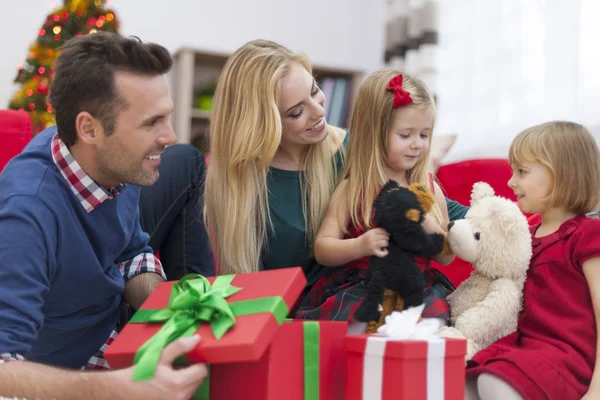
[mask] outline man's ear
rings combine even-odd
[[[101,135],[102,126],[99,121],[95,118],[88,112],[82,110],[77,116],[75,122],[75,126],[78,138],[81,142],[89,144],[93,144],[97,142]]]

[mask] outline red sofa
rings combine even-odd
[[[33,134],[31,120],[28,114],[21,110],[17,111],[13,110],[0,110],[0,173],[11,158],[20,153],[25,146],[31,139]]]
[[[513,191],[506,185],[512,174],[512,170],[507,159],[493,158],[488,159],[481,159],[467,160],[441,166],[438,170],[436,177],[441,187],[448,198],[467,206],[469,205],[472,187],[474,183],[482,181],[486,182],[492,186],[497,195],[516,201]],[[472,271],[471,264],[457,258],[453,262],[446,266],[442,266],[434,263],[434,266],[446,275],[455,285],[459,285],[463,281],[468,278]]]

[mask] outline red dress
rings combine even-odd
[[[587,260],[600,256],[600,220],[578,216],[563,223],[556,232],[541,238],[533,238],[533,253],[524,288],[524,305],[517,331],[476,354],[467,366],[467,376],[471,377],[486,372],[499,377],[511,385],[526,399],[539,400],[543,399],[560,400],[580,399],[586,392],[592,377],[596,355],[597,332],[593,306],[587,282],[582,270],[582,264]],[[539,224],[530,228],[533,236]]]

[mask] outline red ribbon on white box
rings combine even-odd
[[[362,387],[363,391],[362,396],[363,399],[379,399],[383,398],[383,377],[384,361],[387,343],[398,339],[388,337],[373,335],[367,339],[364,360],[363,383]],[[446,340],[441,338],[432,338],[425,340],[428,344],[427,357],[427,362],[426,391],[428,400],[439,400],[444,399],[445,393],[444,385]],[[410,338],[402,340],[423,340]]]

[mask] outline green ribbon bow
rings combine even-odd
[[[189,274],[173,285],[167,308],[154,310],[138,310],[131,319],[130,323],[164,323],[163,327],[151,338],[141,346],[134,357],[135,368],[132,380],[143,381],[152,379],[162,351],[168,344],[181,337],[192,336],[203,322],[209,322],[216,340],[220,338],[237,323],[234,317],[265,312],[271,312],[280,325],[290,311],[282,297],[268,297],[230,303],[224,299],[243,289],[230,285],[235,275],[219,275],[211,285],[206,278],[198,274]],[[202,384],[202,390],[208,390],[208,384]]]

